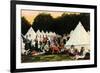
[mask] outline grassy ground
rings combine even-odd
[[[68,56],[65,54],[52,54],[50,55],[44,55],[30,56],[22,56],[22,63],[35,62],[43,62],[56,61],[65,61],[74,60],[69,56]]]

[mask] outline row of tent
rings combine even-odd
[[[33,41],[36,38],[36,35],[37,37],[40,37],[40,36],[43,37],[44,36],[45,37],[45,36],[56,36],[57,34],[55,32],[47,32],[47,31],[45,32],[43,30],[41,31],[40,30],[37,30],[37,32],[34,31],[34,29],[31,26],[27,33],[25,34],[25,38],[26,36],[30,36]],[[30,35],[31,35],[31,36]]]
[[[79,45],[84,46],[89,49],[90,49],[90,32],[88,31],[87,33],[86,31],[82,24],[80,23],[82,22],[79,22],[75,29],[70,32],[70,38],[66,43],[65,45],[68,46],[74,45],[79,47],[81,46]],[[34,40],[36,37],[37,36],[43,35],[41,36],[46,35],[51,36],[52,35],[53,36],[58,35],[54,32],[47,32],[41,31],[41,33],[39,29],[37,32],[34,31],[32,27],[31,27],[26,34],[25,37],[31,35],[31,38]]]

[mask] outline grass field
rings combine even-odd
[[[31,56],[27,56],[23,55],[22,58],[22,63],[35,62],[44,62],[57,61],[65,61],[74,60],[69,56],[68,56],[65,54],[52,54],[50,55],[43,55]]]

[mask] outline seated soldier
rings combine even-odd
[[[72,44],[69,50],[69,55],[72,56],[76,56],[74,55],[75,49],[74,44],[73,46]]]

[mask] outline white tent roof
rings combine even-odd
[[[40,30],[37,30],[36,34],[37,32],[37,34],[40,33]]]
[[[55,36],[57,34],[54,32],[51,34]]]
[[[51,36],[53,35],[53,32],[50,32],[48,33],[50,37]]]
[[[41,33],[44,35],[45,35],[45,31],[44,33],[43,29]]]
[[[72,35],[74,30],[71,30],[70,34],[70,38]]]
[[[49,34],[47,30],[45,34],[48,35]]]
[[[80,21],[79,23],[76,27],[71,35],[70,39],[69,39],[67,43],[66,41],[66,46],[69,45],[83,45],[87,44],[85,45],[89,44],[89,35],[88,34],[82,25]]]
[[[39,36],[41,35],[41,34],[40,30],[39,30],[35,33]]]
[[[31,36],[30,37],[33,41],[36,37],[36,34],[32,27],[28,30],[28,31],[25,36],[28,36],[28,38],[30,34]]]

